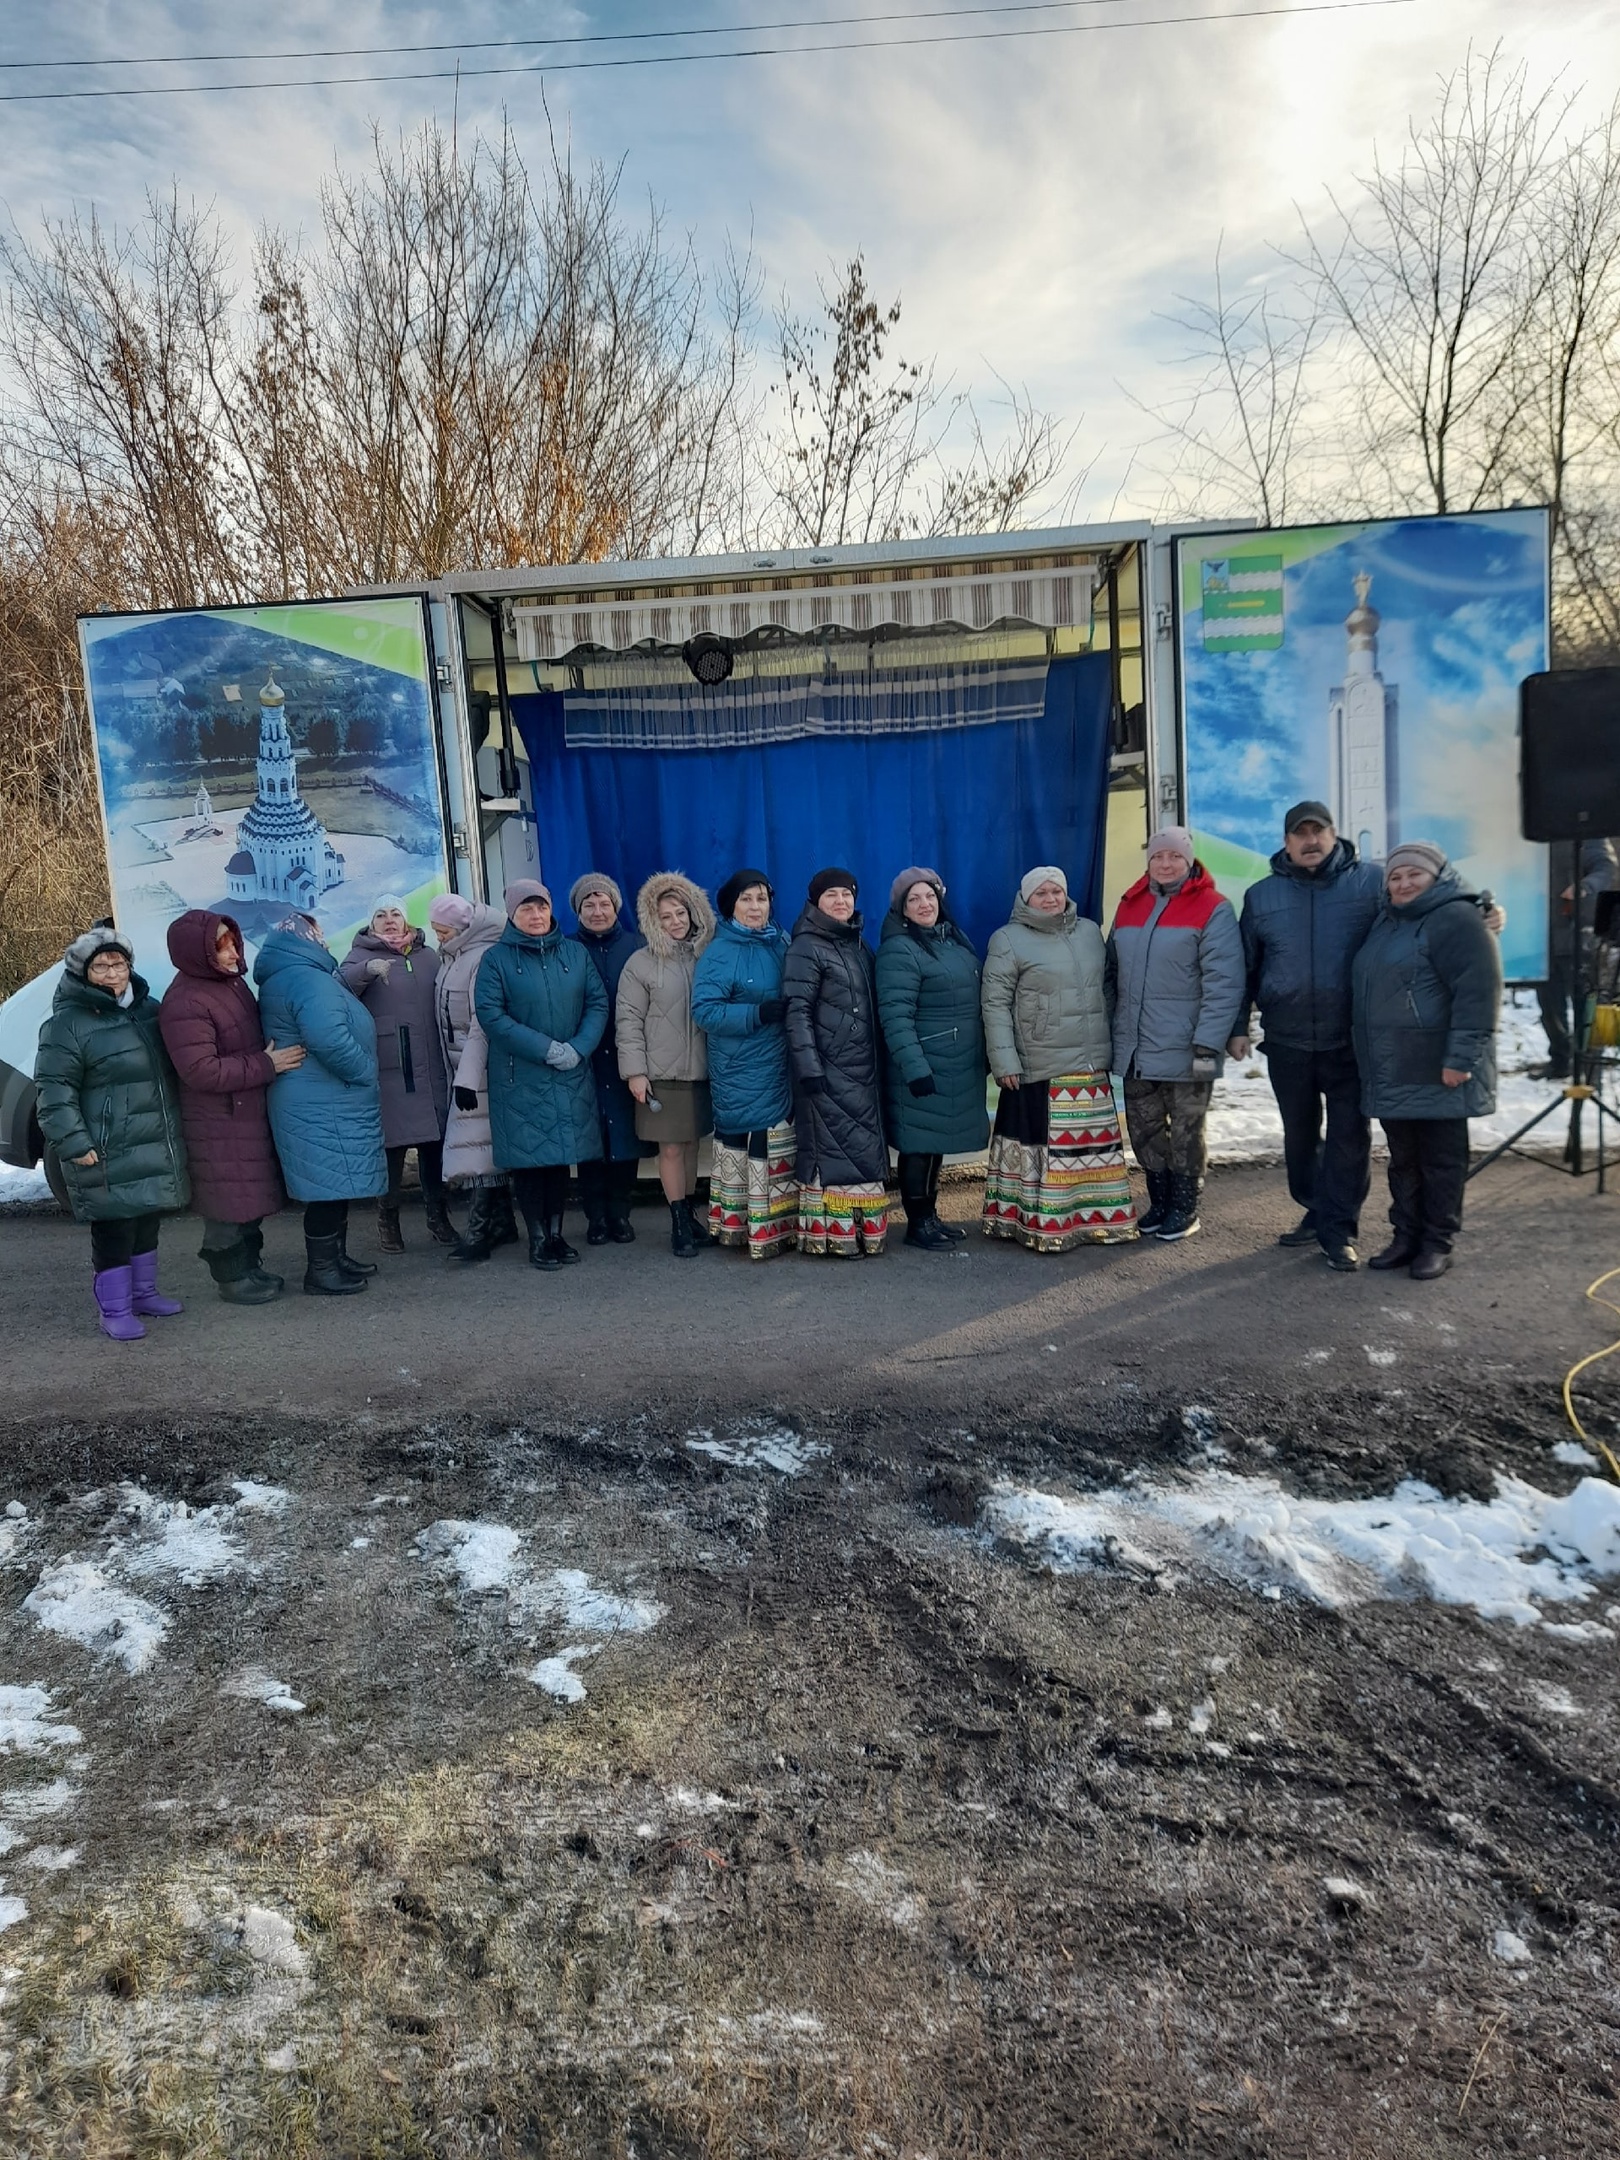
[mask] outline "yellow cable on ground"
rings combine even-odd
[[[1572,1398],[1572,1385],[1577,1376],[1588,1367],[1620,1352],[1620,1338],[1607,1346],[1581,1359],[1568,1370],[1563,1383],[1563,1401],[1569,1424],[1581,1441],[1599,1450],[1616,1482],[1620,1482],[1620,1460],[1605,1442],[1588,1434],[1576,1414]],[[1620,1274],[1620,1267],[1608,1271],[1593,1282],[1584,1293],[1586,1298],[1602,1305],[1620,1318],[1620,1305],[1610,1299],[1597,1297],[1597,1291]]]

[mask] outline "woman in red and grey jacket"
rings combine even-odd
[[[1149,1187],[1151,1207],[1140,1219],[1140,1230],[1172,1241],[1196,1233],[1206,1155],[1204,1131],[1213,1085],[1245,998],[1245,965],[1237,917],[1195,855],[1191,836],[1180,826],[1160,830],[1148,841],[1148,871],[1121,899],[1108,940],[1105,983],[1112,1025],[1114,1069],[1123,1075],[1127,1127]]]

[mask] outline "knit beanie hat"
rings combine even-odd
[[[1390,851],[1384,864],[1386,883],[1389,871],[1402,866],[1421,868],[1437,878],[1448,868],[1448,860],[1443,850],[1433,843],[1419,840],[1400,843]]]
[[[943,880],[937,871],[924,866],[912,865],[903,870],[892,882],[890,894],[890,909],[900,913],[913,886],[922,883],[931,887],[942,903],[946,888]]]
[[[1183,826],[1175,825],[1161,829],[1149,838],[1146,851],[1149,859],[1157,852],[1170,851],[1180,855],[1186,862],[1190,870],[1195,860],[1196,851],[1189,831]]]
[[[813,905],[818,905],[822,896],[830,887],[841,886],[858,895],[858,881],[851,871],[836,866],[820,869],[811,879],[808,890],[809,901]]]
[[[503,895],[503,902],[508,919],[514,920],[517,909],[527,901],[538,900],[551,904],[551,894],[543,884],[533,879],[520,879],[506,886]]]
[[[64,969],[68,975],[82,981],[86,979],[88,967],[98,954],[109,951],[118,951],[133,967],[134,949],[131,941],[109,925],[97,925],[79,936],[66,947],[63,956]]]
[[[774,888],[764,872],[751,867],[744,867],[737,870],[717,889],[717,907],[721,919],[730,920],[733,916],[738,900],[745,891],[755,886],[763,887],[774,902]]]
[[[613,879],[604,873],[589,871],[574,881],[569,890],[569,905],[577,919],[584,899],[593,893],[602,893],[610,899],[616,915],[623,911],[623,897],[621,889]]]
[[[1020,881],[1019,890],[1020,900],[1027,904],[1032,893],[1041,885],[1048,882],[1056,883],[1067,896],[1068,888],[1066,876],[1062,869],[1053,865],[1038,865],[1026,873]]]
[[[429,921],[432,926],[459,933],[471,925],[475,914],[474,904],[459,894],[438,895],[432,902],[429,909]]]
[[[377,899],[367,920],[374,923],[377,916],[386,910],[397,911],[402,917],[406,915],[406,908],[404,900],[398,894],[386,893]]]

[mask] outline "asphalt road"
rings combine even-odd
[[[1232,1169],[1211,1176],[1201,1236],[1174,1248],[1153,1241],[1047,1257],[975,1236],[951,1257],[891,1248],[876,1262],[785,1257],[763,1265],[712,1249],[685,1263],[671,1258],[662,1208],[638,1208],[636,1246],[585,1251],[581,1266],[554,1275],[532,1271],[511,1247],[483,1267],[454,1268],[427,1242],[419,1209],[406,1210],[407,1255],[384,1262],[367,1295],[340,1303],[303,1296],[298,1216],[269,1223],[266,1262],[289,1276],[290,1293],[271,1307],[245,1311],[220,1304],[198,1258],[193,1222],[166,1225],[164,1281],[189,1307],[134,1346],[108,1343],[94,1325],[87,1232],[52,1214],[0,1213],[5,1415],[14,1423],[245,1411],[311,1415],[520,1411],[527,1418],[720,1413],[774,1405],[970,1422],[1079,1412],[1094,1391],[1244,1389],[1324,1407],[1345,1389],[1530,1384],[1554,1391],[1568,1363],[1607,1339],[1583,1288],[1620,1255],[1620,1199],[1527,1163],[1489,1169],[1470,1191],[1467,1228],[1455,1271],[1436,1285],[1365,1272],[1345,1278],[1274,1240],[1294,1219],[1279,1169]],[[375,1258],[370,1211],[357,1211],[352,1249]],[[949,1189],[946,1212],[971,1219],[978,1187]],[[1377,1188],[1363,1251],[1384,1241]]]

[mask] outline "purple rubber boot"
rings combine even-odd
[[[101,1316],[100,1325],[104,1334],[117,1341],[128,1341],[145,1338],[146,1330],[132,1312],[132,1269],[128,1266],[97,1272],[94,1278],[94,1293]]]
[[[156,1249],[134,1256],[131,1265],[133,1313],[150,1317],[169,1317],[181,1314],[184,1309],[182,1302],[163,1295],[157,1288],[157,1254]]]

